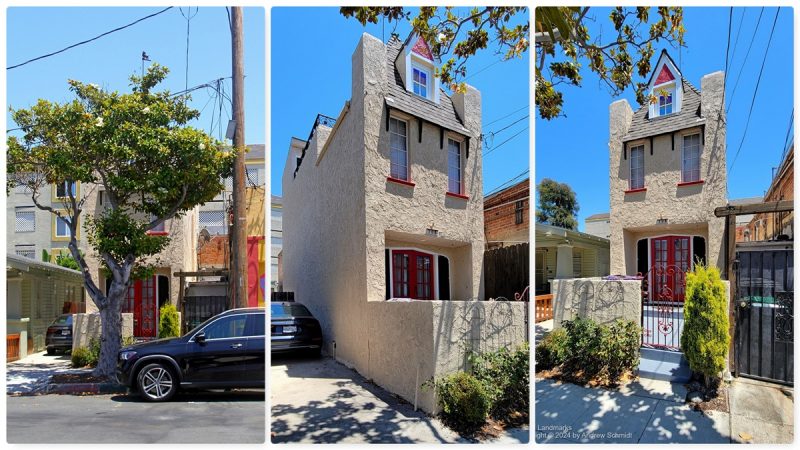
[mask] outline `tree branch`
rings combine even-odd
[[[173,217],[182,206],[187,196],[188,192],[188,186],[184,185],[182,190],[182,194],[180,199],[167,214],[150,222],[147,227],[147,231],[151,230],[165,222],[167,220]]]

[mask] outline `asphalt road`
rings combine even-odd
[[[264,443],[266,439],[265,430],[265,394],[263,390],[245,390],[228,392],[181,393],[172,401],[164,403],[149,403],[142,401],[136,395],[110,395],[88,396],[54,395],[7,397],[7,441],[12,444],[21,443]]]

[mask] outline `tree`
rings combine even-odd
[[[546,178],[541,181],[537,187],[538,199],[538,205],[536,213],[536,218],[537,222],[574,230],[578,227],[575,217],[580,209],[576,199],[576,195],[569,185]]]
[[[725,361],[730,343],[729,324],[727,306],[727,293],[718,268],[705,266],[697,262],[694,267],[693,271],[686,274],[686,286],[684,312],[684,325],[681,337],[681,349],[684,353],[692,371],[703,375],[706,389],[712,387],[712,380],[716,379],[725,368]]]
[[[450,56],[435,72],[443,86],[449,86],[452,91],[464,92],[465,86],[463,79],[467,77],[467,60],[481,50],[487,48],[490,42],[496,42],[497,47],[496,54],[501,55],[501,60],[507,60],[521,56],[529,49],[529,21],[511,27],[507,25],[515,15],[528,11],[523,7],[496,7],[474,8],[465,15],[460,15],[451,7],[420,7],[418,14],[414,16],[402,7],[341,7],[340,12],[345,18],[354,17],[363,25],[369,22],[375,24],[383,17],[390,22],[404,20],[410,21],[413,31],[427,42],[435,58],[443,60]]]
[[[647,77],[651,70],[650,60],[655,52],[653,44],[662,40],[671,45],[683,45],[683,11],[681,7],[657,7],[657,19],[650,23],[650,7],[623,8],[615,7],[609,16],[613,29],[612,37],[605,43],[600,35],[590,36],[587,21],[596,22],[596,18],[589,15],[590,7],[536,7],[536,35],[535,102],[541,118],[551,119],[562,115],[563,95],[555,87],[563,83],[580,86],[582,81],[581,70],[583,60],[608,88],[612,96],[618,96],[633,83],[634,69],[641,78]],[[658,100],[654,95],[648,95],[646,80],[635,85],[637,101],[641,106]],[[646,32],[640,30],[650,25]],[[560,47],[560,52],[556,53],[556,46]],[[565,55],[556,59],[556,54]],[[547,64],[548,57],[554,60]]]
[[[53,214],[66,223],[70,232],[69,249],[83,276],[85,288],[100,313],[102,328],[100,360],[94,372],[99,377],[113,376],[121,338],[121,304],[133,279],[153,271],[148,259],[165,248],[169,238],[147,233],[170,219],[180,217],[197,205],[211,200],[222,188],[221,180],[231,174],[234,152],[223,153],[220,143],[201,131],[185,125],[200,113],[186,106],[183,98],[173,96],[167,91],[156,92],[152,89],[166,78],[169,69],[154,63],[142,77],[131,76],[131,93],[106,92],[96,85],[69,80],[70,89],[77,97],[70,102],[58,103],[41,99],[29,109],[11,110],[12,118],[24,132],[23,138],[11,137],[7,138],[8,188],[20,185],[26,186],[36,206]],[[82,216],[88,243],[102,263],[111,282],[108,292],[104,292],[93,278],[86,260],[79,250],[76,237]],[[64,202],[56,207],[39,202],[39,196],[51,185],[66,185]],[[99,186],[103,189],[103,208],[96,211],[89,210],[88,198]],[[82,183],[80,191],[71,188],[72,183]]]

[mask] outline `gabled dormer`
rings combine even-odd
[[[682,75],[677,66],[669,55],[666,50],[662,50],[661,54],[648,83],[648,93],[658,100],[654,103],[650,103],[648,118],[653,119],[679,113],[682,108],[683,96]]]
[[[405,88],[408,92],[436,103],[440,104],[440,80],[435,76],[436,62],[430,47],[427,42],[414,32],[405,42],[402,51],[398,54],[395,64],[401,76]]]

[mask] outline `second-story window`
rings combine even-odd
[[[56,198],[67,198],[69,195],[70,190],[74,197],[77,195],[76,182],[72,181],[66,181],[61,183],[56,186]]]
[[[640,145],[632,148],[630,153],[630,177],[629,188],[631,190],[644,188],[644,146]]]
[[[694,182],[700,180],[700,134],[694,134],[683,137],[682,173],[682,182]]]
[[[390,177],[397,179],[407,181],[409,180],[407,141],[407,126],[406,122],[395,118],[390,118],[390,160],[391,158]]]
[[[448,192],[456,194],[462,194],[462,180],[461,157],[461,143],[452,139],[448,139]]]
[[[165,234],[167,233],[166,228],[166,221],[162,221],[161,223],[150,230],[149,229],[148,234]],[[153,215],[152,214],[150,218],[151,222],[157,219],[157,217]]]
[[[36,230],[35,221],[35,209],[31,207],[17,207],[15,210],[15,232],[33,232]]]
[[[413,76],[413,90],[414,94],[427,98],[428,96],[428,84],[429,76],[428,72],[424,70],[417,67],[412,68]]]
[[[59,238],[67,237],[71,237],[71,232],[70,228],[69,219],[65,217],[55,217],[56,223],[55,236]]]
[[[524,220],[524,200],[520,200],[515,202],[515,224],[522,224]]]

